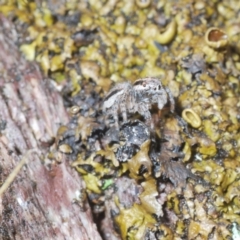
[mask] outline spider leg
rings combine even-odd
[[[152,120],[150,111],[149,110],[149,105],[144,103],[140,103],[138,107],[138,113],[144,117],[144,121],[145,120],[147,125],[151,125],[150,126],[153,130],[154,125]]]
[[[127,111],[130,113],[134,113],[138,110],[136,110],[137,106],[136,108],[137,105],[135,101],[134,94],[131,92],[129,95],[128,99],[128,103],[126,105]]]
[[[155,96],[154,103],[155,101],[158,105],[158,109],[161,110],[163,109],[167,102],[167,97],[168,99],[167,92],[164,90],[162,90],[160,94]]]
[[[170,111],[173,113],[175,109],[175,103],[174,98],[169,88],[167,86],[165,89],[168,95],[170,103]]]
[[[104,113],[103,116],[104,122],[108,127],[110,125],[109,120],[109,115],[111,115],[107,112],[102,112]]]
[[[126,122],[127,120],[127,110],[125,104],[126,103],[121,103],[120,106],[120,110],[122,114],[123,120],[123,122]]]
[[[110,115],[112,115],[114,122],[114,124],[117,130],[119,129],[118,118],[118,108],[115,108],[111,109]]]
[[[151,115],[150,113],[148,104],[142,103],[140,103],[138,107],[138,110],[139,114],[143,116],[145,120],[150,119],[151,119]]]

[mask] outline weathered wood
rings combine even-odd
[[[13,182],[0,198],[0,239],[22,239],[26,240],[31,239],[75,239],[101,239],[98,231],[92,219],[91,211],[87,202],[85,212],[74,200],[84,185],[76,171],[70,167],[68,160],[63,157],[63,163],[52,165],[50,170],[45,166],[43,159],[49,148],[43,146],[55,135],[60,124],[64,124],[68,121],[68,117],[65,111],[61,97],[49,79],[44,79],[37,65],[38,64],[28,62],[21,56],[15,43],[18,37],[13,24],[0,15],[0,128],[1,132],[0,137],[0,180],[2,184],[29,149],[36,149],[30,154],[27,162],[20,171]]]

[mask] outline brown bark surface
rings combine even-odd
[[[49,79],[44,79],[36,63],[27,62],[20,54],[16,45],[17,39],[17,34],[12,23],[0,15],[0,130],[0,183],[3,183],[28,150],[35,149],[34,153],[29,154],[28,160],[19,173],[13,182],[0,198],[0,239],[6,240],[9,239],[59,239],[92,239],[96,240],[101,238],[92,219],[91,211],[87,202],[84,210],[75,200],[84,185],[76,171],[70,167],[68,159],[64,158],[62,163],[53,165],[47,168],[45,163],[44,158],[48,150],[47,144],[56,134],[58,127],[68,121],[68,117],[65,111],[61,97]]]

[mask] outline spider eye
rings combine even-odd
[[[161,88],[160,84],[158,87],[158,90],[162,89]]]
[[[154,88],[154,90],[157,90],[157,88]]]

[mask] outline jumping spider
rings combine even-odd
[[[156,78],[147,77],[147,78],[138,79],[132,85],[128,82],[120,83],[113,87],[109,92],[105,98],[103,102],[103,112],[106,112],[107,116],[112,115],[117,129],[119,128],[118,121],[118,117],[119,111],[122,115],[124,123],[127,121],[127,113],[133,113],[137,112],[144,117],[145,121],[148,123],[150,122],[152,128],[152,122],[150,110],[153,104],[157,104],[160,111],[167,103],[169,98],[170,104],[170,111],[173,112],[175,105],[173,97],[170,91],[167,87],[164,88],[160,80]]]

